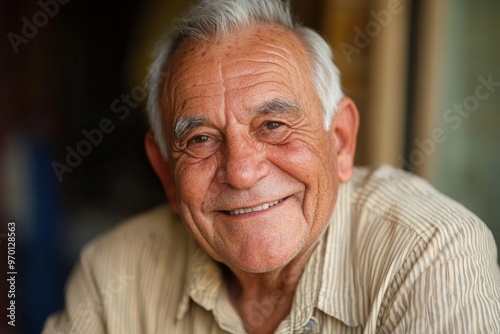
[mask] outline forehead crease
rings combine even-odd
[[[185,93],[190,91],[195,87],[197,87],[196,96],[211,96],[218,95],[224,90],[220,87],[221,81],[216,82],[200,83],[195,83],[187,81],[179,84],[173,89],[174,96],[178,96]],[[189,94],[185,99],[187,100],[189,98]],[[205,89],[199,89],[203,87]]]
[[[262,69],[250,71],[247,71],[243,73],[238,73],[239,71],[235,73],[226,74],[225,81],[230,82],[235,81],[239,83],[241,81],[254,82],[258,83],[259,82],[273,82],[280,79],[285,78],[289,78],[293,75],[288,72],[284,72],[274,67],[269,69]]]
[[[220,75],[220,71],[208,71],[206,66],[203,66],[204,72],[203,72],[198,69],[194,69],[191,71],[184,69],[180,69],[178,74],[172,78],[171,82],[175,83],[175,87],[187,85],[191,86],[198,85],[214,84],[219,83],[223,80]]]
[[[192,101],[196,101],[196,100],[208,98],[213,97],[220,97],[222,93],[223,92],[216,91],[218,92],[209,91],[208,91],[201,93],[196,93],[198,94],[192,96],[186,97],[182,99],[178,99],[179,101],[177,102],[183,102],[183,105],[187,105]],[[188,90],[188,88],[185,89]]]
[[[278,80],[273,80],[269,79],[269,80],[262,81],[254,83],[251,83],[241,84],[236,87],[232,88],[228,88],[224,91],[227,93],[230,93],[234,91],[238,91],[242,89],[250,89],[258,87],[262,87],[266,85],[273,85],[273,87],[265,89],[268,92],[275,90],[280,90],[286,88],[282,81]]]
[[[222,79],[220,75],[208,76],[200,74],[195,75],[191,75],[180,78],[171,88],[171,98],[175,101],[179,102],[179,100],[187,101],[191,98],[190,91],[192,91],[195,86],[196,88],[196,96],[201,97],[205,97],[214,96],[222,93],[223,89],[220,84],[222,83]],[[179,98],[181,96],[184,98]]]
[[[171,72],[173,73],[173,78],[178,78],[176,77],[181,76],[186,72],[190,72],[193,68],[196,72],[196,68],[199,67],[200,63],[199,61],[193,61],[193,59],[199,59],[199,56],[194,53],[188,55],[182,60],[173,59],[170,64],[171,68]],[[203,65],[206,70],[211,69],[215,72],[217,67],[217,62],[212,59],[203,59]]]
[[[262,51],[263,53],[277,57],[284,60],[284,61],[289,62],[290,59],[296,59],[298,50],[296,48],[295,50],[295,54],[289,50],[289,47],[283,47],[276,45],[274,45],[269,43],[265,43],[261,45],[265,46],[264,47]]]
[[[217,83],[221,81],[220,72],[217,68],[216,63],[212,61],[204,61],[202,65],[203,67],[203,71],[199,70],[200,66],[200,62],[196,61],[187,62],[187,60],[183,60],[180,62],[173,61],[170,65],[172,67],[169,82],[171,93],[178,93],[177,88],[185,86],[191,87],[195,85]],[[208,72],[209,81],[206,80]]]
[[[223,65],[223,72],[231,74],[235,68],[235,72],[242,72],[242,74],[237,74],[233,77],[248,75],[257,74],[261,74],[266,72],[271,73],[279,73],[283,74],[292,72],[292,68],[296,68],[295,64],[287,60],[280,62],[276,62],[272,60],[256,59],[240,59],[228,63]],[[251,65],[242,71],[238,65]],[[278,67],[281,70],[277,70]]]
[[[305,50],[301,43],[297,43],[296,41],[289,41],[285,43],[284,41],[279,41],[277,44],[274,40],[273,42],[265,42],[261,43],[262,47],[261,52],[269,56],[275,57],[291,65],[296,66],[298,65],[305,54],[306,56]]]
[[[235,62],[241,61],[268,62],[273,62],[268,60],[264,60],[261,58],[269,58],[274,61],[278,60],[290,64],[295,64],[295,61],[290,61],[296,59],[296,55],[288,50],[288,48],[270,44],[268,43],[258,43],[250,46],[253,50],[255,54],[254,56],[236,60]]]

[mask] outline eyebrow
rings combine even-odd
[[[260,113],[269,114],[273,113],[292,112],[297,112],[301,110],[297,103],[283,98],[276,98],[268,102],[263,103],[257,110]]]
[[[207,124],[206,118],[202,116],[181,116],[176,122],[173,129],[173,135],[175,140],[179,140],[195,128],[202,125]]]

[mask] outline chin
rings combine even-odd
[[[252,245],[248,244],[245,246],[239,248],[237,253],[233,256],[226,254],[227,263],[230,267],[237,268],[242,271],[255,274],[271,272],[285,267],[300,254],[304,247],[304,242],[298,238],[295,240],[287,238],[281,237],[281,240],[269,239],[264,243],[260,242]]]

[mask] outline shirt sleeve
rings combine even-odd
[[[500,333],[500,271],[497,261],[497,251],[492,234],[482,222],[474,220],[462,224],[452,223],[445,226],[450,227],[434,231],[431,238],[418,244],[395,279],[389,292],[390,297],[387,307],[380,318],[378,333]]]
[[[81,260],[75,267],[70,277],[66,288],[65,309],[49,317],[41,334],[96,333],[94,334],[106,333],[103,318],[103,299],[99,292],[94,276],[83,255]]]

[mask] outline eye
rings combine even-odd
[[[190,157],[200,159],[204,159],[209,157],[219,149],[221,142],[216,135],[208,134],[196,134],[189,138],[186,143],[184,150]]]
[[[273,130],[278,128],[282,126],[284,124],[279,122],[273,121],[268,121],[270,122],[266,122],[264,126],[265,126],[265,128],[269,130]]]
[[[210,138],[208,136],[204,135],[200,135],[192,138],[187,142],[190,144],[201,144],[207,142]]]
[[[266,143],[275,145],[282,144],[288,137],[291,132],[291,128],[287,124],[279,121],[269,120],[263,122],[260,126],[259,131],[256,132],[256,135],[259,141]]]

